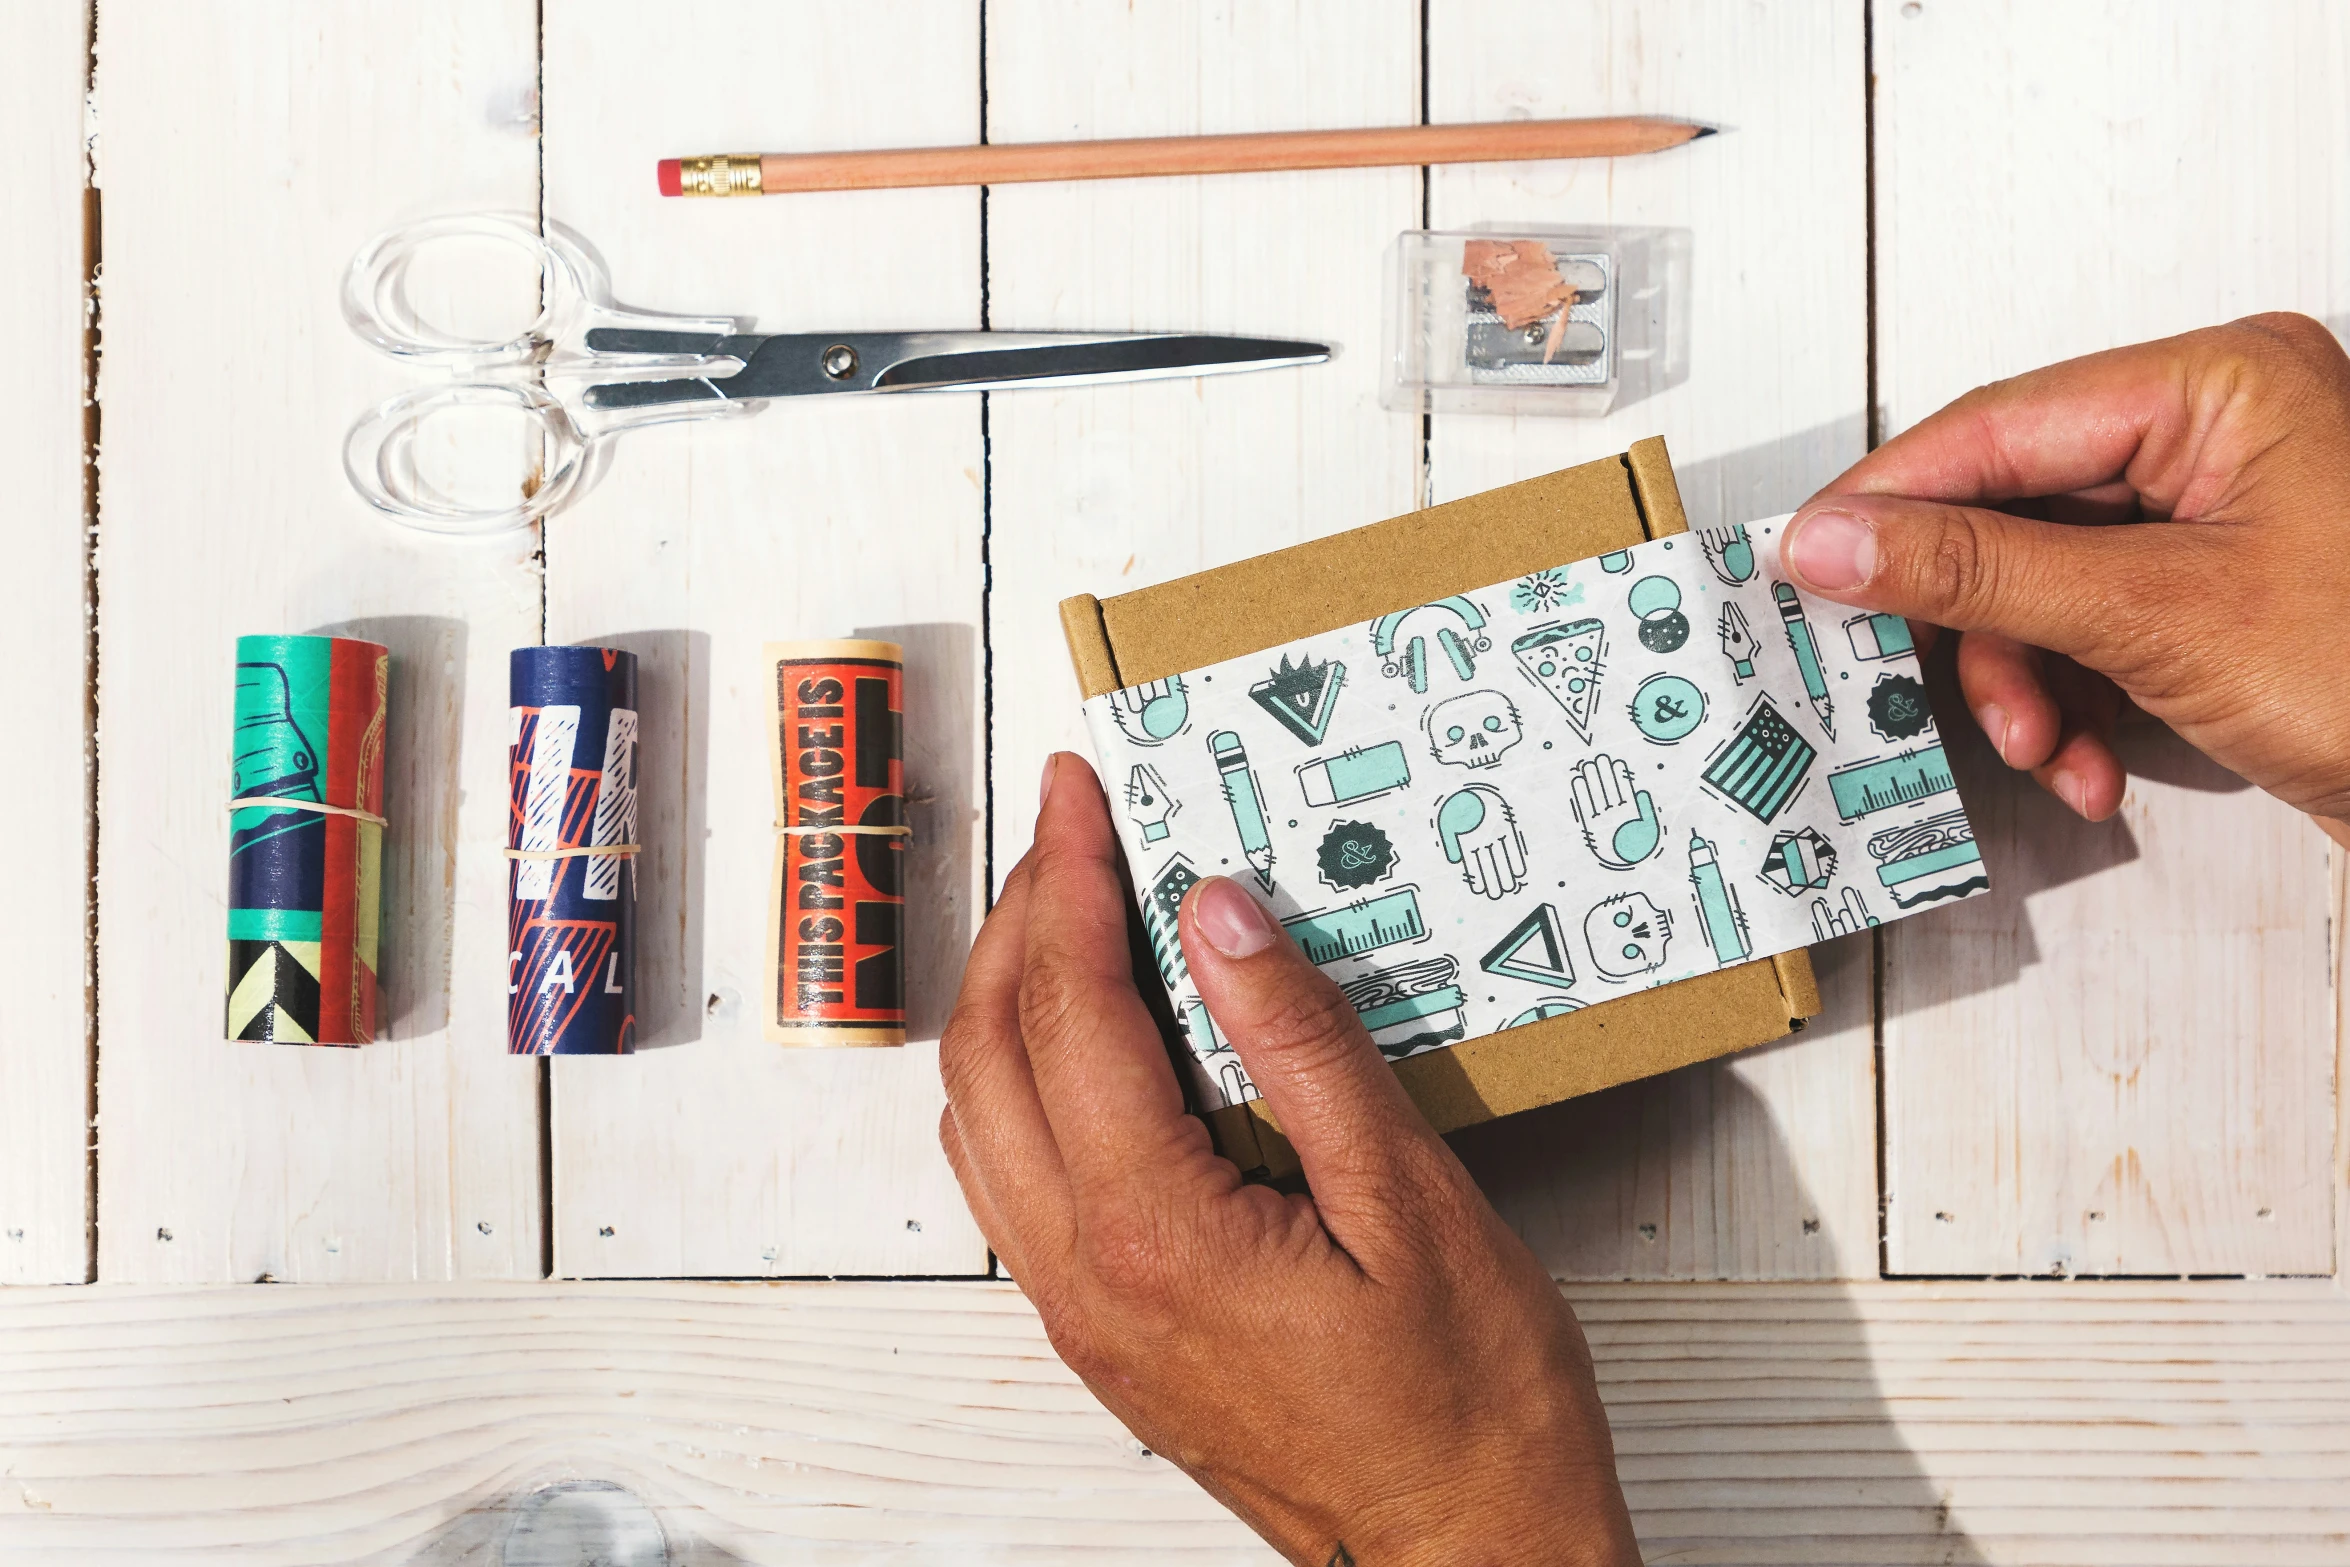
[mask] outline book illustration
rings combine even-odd
[[[1964,897],[1989,885],[1972,827],[1961,810],[1951,810],[1911,824],[1879,832],[1867,841],[1867,852],[1878,862],[1877,878],[1899,908],[1912,909],[1938,900]]]
[[[1652,575],[1636,580],[1628,593],[1628,605],[1638,622],[1637,636],[1642,645],[1654,653],[1667,654],[1677,651],[1687,642],[1690,632],[1689,621],[1680,608],[1682,597],[1678,584],[1667,575]]]
[[[1263,794],[1239,736],[1234,731],[1222,730],[1212,733],[1206,741],[1221,779],[1223,792],[1245,857],[1265,891],[1272,891],[1274,855],[1264,805]]]
[[[1315,759],[1295,768],[1304,800],[1311,806],[1354,805],[1409,786],[1412,781],[1404,746],[1400,742],[1389,741],[1359,749],[1351,748],[1335,756]]]
[[[1709,757],[1701,782],[1768,824],[1796,797],[1818,752],[1785,721],[1766,692],[1758,694],[1738,730]]]
[[[1535,1004],[1512,1017],[1502,1027],[1515,1028],[1583,1009],[1585,1004],[1569,996],[1541,997]]]
[[[1296,915],[1280,922],[1312,962],[1320,967],[1390,945],[1426,940],[1428,935],[1415,886],[1405,885],[1376,898]]]
[[[1583,922],[1584,936],[1598,974],[1609,979],[1623,981],[1663,968],[1672,932],[1672,915],[1643,892],[1617,893],[1590,908]]]
[[[1751,948],[1748,925],[1734,888],[1724,879],[1714,845],[1694,832],[1690,833],[1690,879],[1695,893],[1701,931],[1713,950],[1717,963],[1724,967],[1748,958]]]
[[[1896,742],[1916,737],[1931,724],[1931,714],[1923,684],[1912,676],[1887,672],[1879,675],[1866,701],[1871,729],[1882,739]]]
[[[1148,890],[1143,909],[1145,929],[1164,982],[1172,989],[1184,980],[1188,972],[1179,936],[1180,906],[1189,889],[1203,879],[1179,851],[1172,856]]]
[[[1831,796],[1841,819],[1847,822],[1955,789],[1955,782],[1939,742],[1885,758],[1856,764],[1830,773],[1828,779]]]
[[[1396,863],[1396,853],[1387,835],[1375,825],[1357,821],[1342,821],[1333,825],[1323,837],[1317,857],[1320,879],[1338,891],[1354,891],[1391,875]]]
[[[1483,898],[1497,899],[1515,892],[1524,884],[1527,865],[1525,841],[1503,796],[1489,785],[1471,784],[1444,798],[1434,817],[1439,841],[1449,862],[1461,866],[1469,889]]]
[[[1800,897],[1804,892],[1827,888],[1838,861],[1838,853],[1833,843],[1809,826],[1794,830],[1782,830],[1775,835],[1766,854],[1760,873],[1764,881],[1788,897]]]
[[[1577,978],[1556,908],[1546,901],[1537,905],[1481,957],[1480,968],[1487,972],[1543,986],[1570,987]]]
[[[1865,613],[1851,617],[1842,623],[1855,659],[1876,661],[1914,652],[1914,645],[1907,622],[1899,616],[1874,613]]]
[[[1604,668],[1605,630],[1600,619],[1584,619],[1569,623],[1538,626],[1512,641],[1511,652],[1525,676],[1557,702],[1578,739],[1590,744]]]
[[[1414,694],[1427,694],[1430,662],[1426,631],[1433,627],[1436,645],[1462,683],[1475,679],[1475,657],[1491,648],[1482,609],[1465,597],[1456,595],[1381,617],[1372,624],[1372,644],[1387,677],[1404,677]]]
[[[1522,724],[1516,706],[1499,691],[1475,690],[1432,704],[1422,716],[1422,730],[1438,763],[1475,769],[1493,766],[1522,739]]]
[[[1672,745],[1687,737],[1703,721],[1708,703],[1702,691],[1691,681],[1677,674],[1656,674],[1643,681],[1635,693],[1630,710],[1634,723],[1644,737],[1655,744]]]
[[[1738,524],[1728,527],[1696,530],[1700,550],[1708,566],[1723,584],[1734,587],[1752,580],[1756,573],[1756,557],[1746,524]]]
[[[1839,907],[1832,907],[1824,896],[1813,898],[1811,905],[1812,928],[1816,939],[1824,941],[1837,936],[1855,934],[1866,928],[1875,926],[1880,922],[1868,910],[1857,888],[1845,886]]]
[[[1572,580],[1565,568],[1553,567],[1533,572],[1518,581],[1511,590],[1510,604],[1513,611],[1522,615],[1550,615],[1580,604],[1583,598],[1583,584]]]
[[[1285,654],[1269,677],[1249,687],[1249,695],[1264,710],[1307,745],[1318,746],[1326,737],[1345,675],[1345,665],[1334,660],[1318,663],[1304,656],[1294,666]]]
[[[1833,705],[1811,627],[1796,590],[1787,582],[1773,584],[1773,594],[1804,685],[1807,700],[1825,734],[1834,738]]]
[[[1457,986],[1458,962],[1449,955],[1408,962],[1368,973],[1340,985],[1341,992],[1358,1014],[1375,1047],[1392,1060],[1464,1038],[1466,994]]]
[[[1735,601],[1724,605],[1718,623],[1718,635],[1722,653],[1731,665],[1734,681],[1741,684],[1755,676],[1754,658],[1759,647],[1743,611]]]
[[[1618,870],[1630,869],[1657,851],[1663,831],[1650,792],[1637,788],[1628,763],[1601,753],[1579,763],[1572,774],[1571,796],[1574,813],[1587,846],[1602,865]]]
[[[1189,694],[1181,675],[1111,693],[1110,711],[1119,730],[1136,744],[1150,746],[1160,745],[1180,734],[1189,720]]]
[[[1125,787],[1124,798],[1128,817],[1139,830],[1143,844],[1155,844],[1165,839],[1170,833],[1169,820],[1180,808],[1180,803],[1168,791],[1157,767],[1149,763],[1138,762],[1131,767]]]

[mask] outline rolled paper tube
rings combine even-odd
[[[231,793],[226,1034],[231,1039],[346,1046],[371,1042],[377,1025],[381,850],[389,653],[373,642],[322,636],[249,636],[238,638]]]
[[[773,707],[773,783],[777,828],[768,913],[767,960],[771,982],[762,1020],[767,1039],[789,1045],[898,1045],[904,1043],[903,938],[904,792],[902,750],[902,649],[892,642],[847,640],[770,643],[762,650]]]
[[[510,660],[509,967],[509,1052],[516,1054],[622,1054],[633,1049],[638,760],[637,659],[630,652],[592,647],[547,646],[515,649]]]

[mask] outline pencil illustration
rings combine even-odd
[[[1809,702],[1827,735],[1834,738],[1833,708],[1810,625],[1794,588],[1785,582],[1773,584],[1773,592],[1804,683]]]
[[[1223,789],[1246,859],[1267,892],[1273,890],[1273,854],[1263,804],[1263,795],[1239,735],[1222,729],[1208,736],[1208,744],[1221,777]]]

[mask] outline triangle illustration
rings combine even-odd
[[[1271,676],[1251,687],[1249,693],[1261,708],[1309,745],[1319,745],[1325,737],[1345,673],[1344,664],[1334,661],[1317,664],[1303,659],[1293,666],[1285,654]]]
[[[1575,978],[1554,906],[1542,902],[1481,958],[1480,967],[1490,973],[1543,985],[1571,985]]]

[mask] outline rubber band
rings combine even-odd
[[[243,809],[292,809],[326,815],[343,816],[382,827],[388,826],[387,819],[380,815],[360,809],[286,797],[266,796],[262,797],[241,797],[230,800],[226,808],[231,811]]]
[[[583,846],[552,850],[526,850],[507,848],[502,851],[505,857],[512,860],[555,861],[587,857],[634,857],[639,851],[641,846],[634,844]]]
[[[912,836],[913,829],[907,825],[785,826],[778,824],[772,829],[779,835],[792,836],[826,834],[872,835],[879,836]]]

